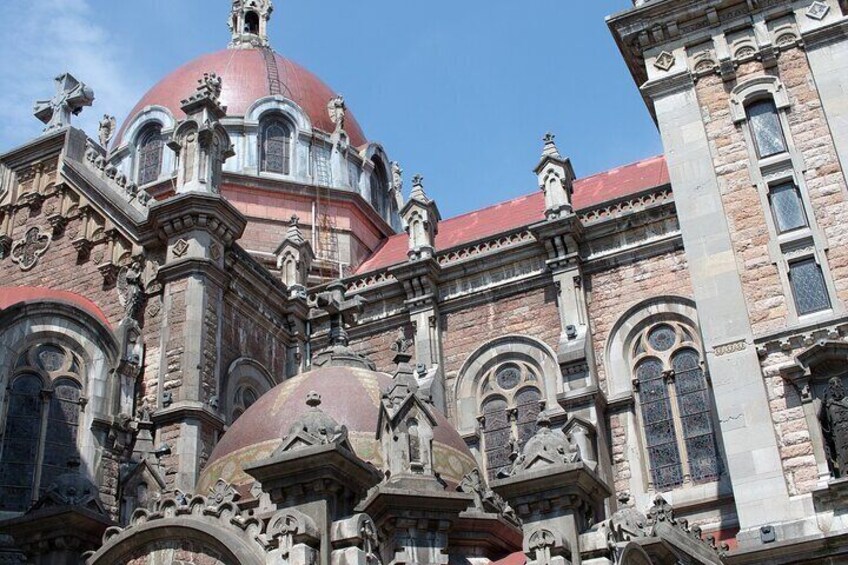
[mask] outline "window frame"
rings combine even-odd
[[[530,421],[520,422],[522,409],[532,405],[532,401],[519,404],[518,399],[522,393],[532,390],[538,395],[536,415],[544,409],[545,400],[544,393],[544,384],[534,368],[528,364],[515,361],[504,361],[492,367],[480,381],[478,389],[478,420],[480,428],[480,452],[482,456],[482,465],[490,479],[496,478],[489,464],[489,448],[486,437],[486,405],[493,401],[503,401],[506,406],[505,410],[508,427],[502,429],[510,429],[510,442],[506,445],[498,446],[499,450],[512,447],[516,447],[520,449],[533,434],[525,434],[523,443],[520,426],[527,425]],[[514,386],[506,388],[500,386],[498,376],[505,370],[519,370],[520,377]],[[535,432],[535,417],[533,427]],[[502,469],[503,465],[497,468]]]
[[[800,188],[793,178],[787,178],[776,182],[769,183],[767,195],[769,206],[774,224],[776,235],[781,236],[794,233],[810,228],[810,220],[805,200]],[[774,197],[776,190],[788,188],[793,190],[800,209],[800,214],[803,219],[803,224],[799,226],[786,229],[782,229],[776,208],[774,204]]]
[[[781,113],[774,98],[769,96],[763,95],[751,99],[745,102],[745,107],[746,119],[752,144],[756,154],[759,160],[774,158],[789,153],[789,143]],[[760,143],[761,138],[755,125],[756,120],[752,118],[751,109],[755,106],[769,105],[771,109],[778,127],[782,144],[782,149],[768,154],[763,154],[763,148]]]
[[[295,140],[296,128],[287,116],[279,112],[271,112],[262,116],[259,122],[257,140],[258,170],[260,174],[264,174],[284,176],[291,176],[293,173]],[[284,150],[281,156],[282,160],[282,171],[270,170],[267,165],[267,158],[266,144],[268,131],[274,127],[281,127],[287,134],[282,143]]]
[[[81,447],[85,421],[84,417],[85,407],[88,401],[86,394],[86,366],[84,358],[70,347],[54,339],[41,339],[27,344],[16,357],[15,367],[8,378],[8,386],[10,391],[18,379],[30,376],[35,377],[40,383],[38,411],[38,436],[36,440],[36,450],[33,475],[30,481],[30,489],[27,507],[22,509],[0,509],[0,513],[6,512],[17,513],[23,512],[41,497],[44,490],[61,471],[45,480],[45,457],[47,444],[50,443],[50,426],[53,403],[57,398],[56,393],[57,387],[66,384],[73,385],[78,391],[78,399],[71,403],[78,405],[75,435],[72,446],[76,451],[76,457],[82,459]],[[35,356],[38,349],[45,346],[53,346],[63,350],[66,360],[57,370],[51,370],[39,365]],[[0,424],[4,433],[0,439],[0,468],[3,464],[3,456],[8,438],[6,431],[10,410],[11,394],[7,394],[4,401]],[[66,400],[58,399],[60,403]],[[26,363],[21,364],[22,358]]]
[[[631,344],[630,362],[634,397],[634,412],[641,441],[643,446],[641,459],[644,467],[648,490],[659,492],[666,492],[695,485],[719,483],[725,473],[725,469],[719,435],[719,429],[709,376],[704,360],[703,351],[694,331],[688,326],[675,321],[664,320],[654,321],[641,329]],[[704,389],[709,405],[705,411],[709,413],[709,419],[716,463],[716,476],[697,480],[692,478],[692,463],[683,418],[689,416],[682,414],[680,397],[684,394],[679,392],[672,360],[685,351],[692,351],[697,355],[698,363],[704,384]],[[653,359],[659,361],[662,368],[661,378],[670,412],[680,471],[680,482],[658,485],[654,469],[655,462],[651,457],[648,450],[649,441],[643,409],[642,386],[637,371],[647,361]],[[661,326],[668,326],[674,329],[676,340],[669,348],[662,350],[655,349],[649,342],[649,336]]]
[[[164,167],[164,151],[166,144],[163,125],[157,121],[147,123],[143,126],[136,137],[135,150],[135,177],[137,185],[140,187],[146,186],[157,182],[161,179]],[[156,159],[158,163],[156,177],[148,180],[144,175],[147,169],[151,170],[154,168],[144,163],[149,156],[145,151],[147,147],[154,143],[157,143],[156,154]]]
[[[828,283],[823,266],[815,253],[787,259],[787,276],[795,310],[799,318],[818,315],[832,311],[834,307],[833,298]],[[802,264],[807,264],[812,263],[816,267],[824,294],[827,300],[827,305],[825,307],[809,311],[802,311],[792,274],[793,267]]]

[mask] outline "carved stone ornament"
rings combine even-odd
[[[523,449],[519,452],[516,445],[513,446],[513,465],[506,476],[513,476],[522,472],[529,471],[542,467],[575,463],[582,460],[579,447],[560,429],[552,429],[550,419],[545,412],[541,412],[538,417],[537,422],[538,431],[528,440]]]
[[[180,239],[174,244],[173,249],[173,253],[175,257],[181,257],[186,254],[189,248],[188,242],[184,239]]]
[[[240,496],[233,486],[222,479],[219,479],[214,486],[210,488],[210,494],[209,499],[210,503],[218,505],[237,502],[239,500]]]
[[[669,71],[675,64],[675,58],[672,54],[667,51],[663,51],[657,58],[654,65],[657,69],[664,71]]]
[[[279,448],[275,451],[275,455],[318,445],[336,444],[352,451],[348,438],[348,431],[346,426],[338,424],[335,420],[320,409],[321,396],[312,390],[307,396],[306,403],[309,409],[302,413],[292,425]]]
[[[830,10],[830,6],[823,1],[817,0],[811,4],[808,8],[806,12],[807,17],[817,20],[821,20],[827,15]]]
[[[346,104],[343,96],[339,95],[329,101],[327,107],[329,116],[332,122],[336,127],[337,130],[343,130],[345,125],[346,113]]]
[[[33,227],[28,230],[23,238],[14,242],[12,245],[10,254],[12,261],[20,266],[21,270],[26,271],[32,268],[37,264],[38,260],[47,250],[52,240],[52,235],[48,232],[42,231],[40,227]]]

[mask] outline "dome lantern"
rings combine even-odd
[[[228,23],[232,38],[230,44],[230,48],[249,48],[266,47],[270,45],[268,40],[267,25],[273,11],[273,5],[272,0],[233,0],[231,12]]]

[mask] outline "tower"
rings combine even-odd
[[[228,23],[232,36],[230,48],[245,48],[268,47],[269,43],[267,31],[267,25],[273,11],[273,5],[271,0],[233,0],[231,12]]]

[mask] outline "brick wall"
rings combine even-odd
[[[730,88],[751,78],[768,74],[759,62],[749,62],[738,67],[736,83],[724,83],[719,76],[706,76],[697,83],[696,88],[711,146],[717,176],[753,330],[755,334],[779,329],[785,326],[788,312],[787,297],[779,277],[779,272],[769,255],[767,246],[769,239],[766,221],[768,210],[764,210],[748,169],[750,155],[746,145],[742,128],[732,122],[728,92]],[[848,298],[848,206],[845,199],[845,183],[818,95],[803,50],[794,49],[781,54],[778,60],[777,74],[785,85],[791,104],[788,119],[791,137],[806,166],[804,178],[813,207],[812,211],[829,244],[827,253],[840,300]]]
[[[365,356],[376,364],[377,370],[383,372],[391,374],[395,372],[396,366],[393,360],[395,353],[392,348],[398,336],[398,328],[394,327],[366,336],[357,338],[351,341],[351,346],[356,352]],[[414,334],[411,324],[407,323],[403,325],[406,338],[411,339]],[[413,363],[416,361],[413,357]]]
[[[556,351],[561,331],[557,303],[556,289],[552,286],[530,290],[502,298],[491,297],[490,301],[441,316],[444,369],[446,384],[448,413],[452,416],[456,400],[453,395],[456,378],[464,363],[472,353],[491,340],[508,335],[525,335],[539,340]]]
[[[600,386],[606,389],[606,374],[604,366],[607,342],[614,325],[629,308],[650,298],[664,296],[676,296],[689,298],[693,296],[686,258],[683,251],[675,251],[593,274],[589,278],[589,294],[588,306],[590,323],[594,345]]]

